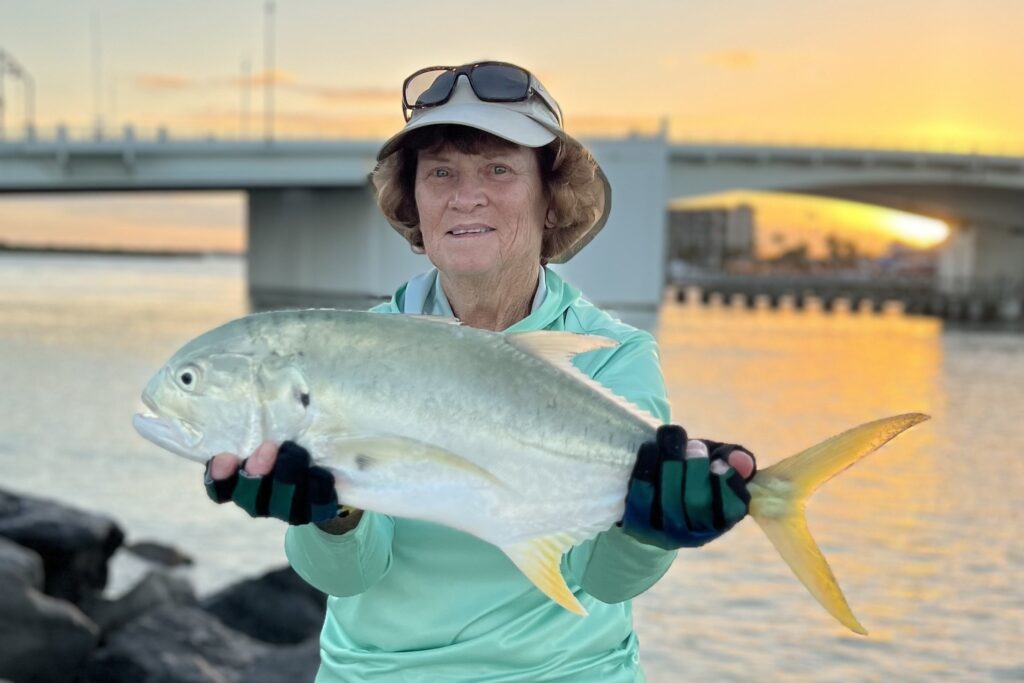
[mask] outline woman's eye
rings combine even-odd
[[[440,168],[434,170],[431,174],[435,177],[441,178],[448,177],[449,173],[447,169]]]
[[[494,174],[498,175],[508,173],[508,167],[501,165],[494,165],[493,170]]]

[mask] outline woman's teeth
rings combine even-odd
[[[474,228],[472,229],[457,229],[450,232],[456,236],[467,234],[475,234],[493,231],[493,228]]]

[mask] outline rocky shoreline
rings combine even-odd
[[[290,683],[313,680],[319,664],[318,635],[324,619],[325,596],[285,567],[239,582],[199,600],[191,583],[176,572],[174,567],[192,562],[178,551],[158,543],[125,544],[125,533],[113,519],[46,500],[0,489],[0,683]],[[146,562],[147,570],[136,584],[115,600],[104,597],[110,562],[116,553],[130,553]]]

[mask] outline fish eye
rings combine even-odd
[[[189,365],[182,368],[177,371],[175,377],[177,384],[182,388],[190,391],[195,389],[199,378],[199,372],[197,367]]]

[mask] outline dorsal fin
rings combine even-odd
[[[453,325],[462,325],[461,321],[457,318],[450,316],[427,314],[404,314],[404,318],[411,318],[428,322],[443,323]]]
[[[662,421],[621,397],[583,372],[570,361],[578,354],[600,349],[615,348],[619,343],[604,336],[579,334],[570,332],[542,330],[509,334],[505,338],[517,348],[549,363],[601,394],[638,418],[655,428],[662,426]]]
[[[569,332],[541,330],[508,334],[507,338],[518,348],[560,367],[562,363],[569,363],[572,357],[581,353],[604,348],[612,348],[618,346],[618,342],[603,336],[579,334]]]

